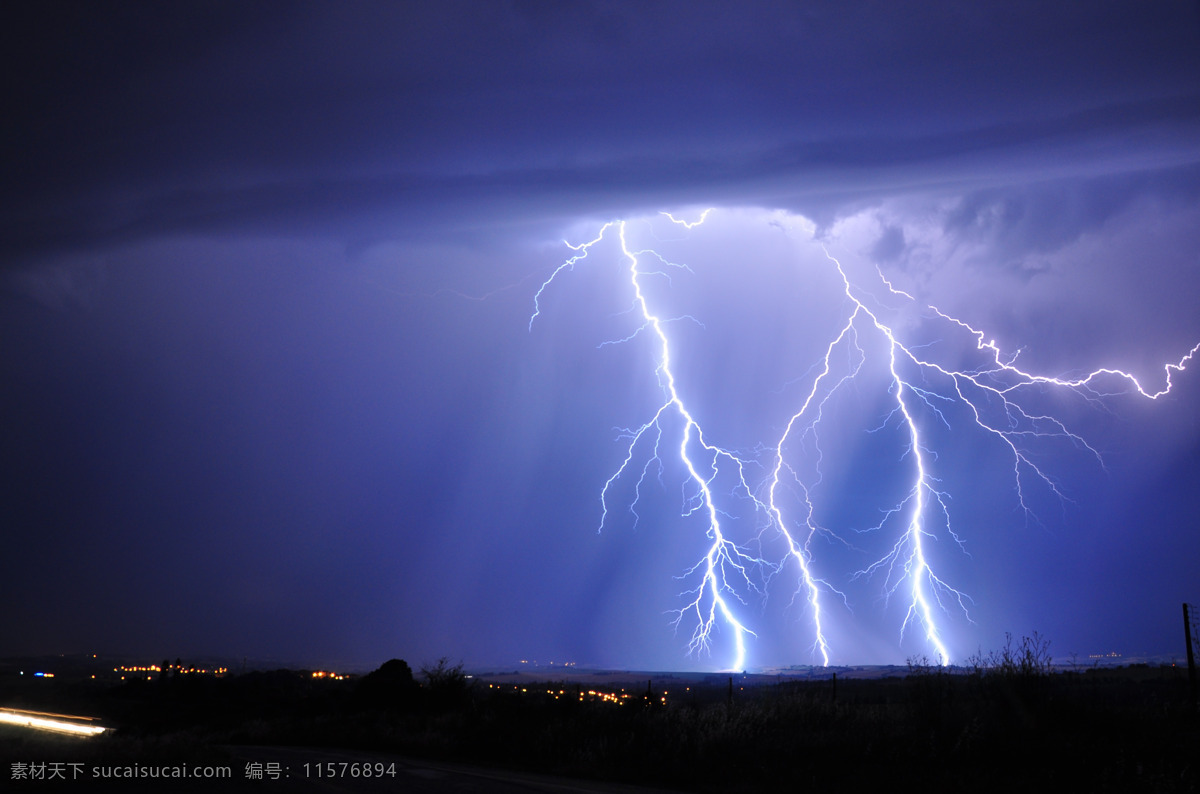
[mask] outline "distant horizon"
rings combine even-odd
[[[704,676],[745,674],[759,676],[768,676],[803,670],[827,675],[849,669],[909,669],[909,662],[883,664],[853,663],[825,666],[800,663],[778,666],[752,667],[737,671],[712,668],[653,668],[633,666],[609,666],[569,663],[541,663],[517,660],[480,663],[449,658],[452,664],[462,664],[465,672],[476,674],[508,674],[541,671],[585,674],[594,673],[631,674],[649,673]],[[245,658],[247,672],[280,669],[304,671],[324,670],[362,675],[372,672],[391,659],[401,659],[407,663],[419,679],[421,667],[435,665],[438,659],[416,661],[402,655],[389,657],[373,663],[328,660],[320,661],[263,657],[246,657],[217,654],[168,655],[150,655],[131,653],[95,653],[95,661],[133,661],[151,664],[179,659],[186,664],[213,663],[227,664],[230,674],[242,674],[241,661]],[[1126,654],[1113,652],[1076,655],[1052,653],[1050,657],[1055,667],[1063,669],[1132,664],[1153,664],[1186,663],[1186,652],[1153,654],[1141,653]],[[48,660],[58,658],[87,661],[94,656],[91,652],[78,653],[12,654],[0,656],[0,664],[5,665],[28,660]],[[967,660],[951,662],[951,669],[970,669]],[[985,653],[999,649],[984,649]]]

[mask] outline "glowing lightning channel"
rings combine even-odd
[[[1199,343],[1176,362],[1164,365],[1164,387],[1150,390],[1128,372],[1104,367],[1074,380],[1033,374],[1016,366],[1016,354],[1006,359],[995,342],[967,323],[928,305],[922,310],[927,320],[939,319],[973,336],[983,362],[967,370],[939,363],[924,353],[925,345],[906,345],[848,276],[840,261],[824,251],[840,279],[846,310],[844,320],[827,345],[808,389],[774,445],[766,448],[768,475],[757,491],[746,478],[753,461],[709,441],[678,390],[664,318],[653,310],[643,288],[644,277],[668,277],[663,270],[642,270],[640,257],[652,256],[665,266],[678,267],[655,252],[629,248],[624,220],[606,223],[592,241],[570,247],[576,254],[558,266],[536,291],[530,329],[539,314],[542,294],[563,271],[573,269],[615,226],[641,324],[630,336],[604,344],[619,344],[649,331],[657,341],[657,376],[664,400],[645,424],[622,431],[627,444],[622,462],[601,488],[600,531],[608,520],[610,489],[644,459],[629,510],[636,516],[643,483],[660,454],[670,416],[682,423],[677,452],[693,491],[684,501],[683,516],[701,514],[706,520],[707,552],[680,578],[698,578],[699,584],[684,593],[686,606],[673,612],[676,629],[687,615],[696,620],[688,652],[708,651],[718,622],[732,630],[736,652],[733,670],[745,668],[747,635],[756,636],[737,613],[747,606],[738,589],[766,596],[765,587],[793,561],[799,574],[792,601],[801,596],[807,603],[813,629],[813,651],[828,666],[832,649],[823,625],[822,590],[846,597],[818,574],[811,541],[821,533],[834,534],[816,523],[812,491],[821,481],[820,429],[828,401],[857,379],[868,360],[866,341],[873,338],[886,349],[886,378],[892,407],[874,433],[894,423],[907,439],[905,456],[911,466],[906,493],[870,531],[880,531],[898,522],[902,528],[890,550],[851,578],[882,576],[885,599],[905,588],[907,608],[900,632],[918,624],[940,665],[950,665],[951,657],[935,615],[953,602],[969,620],[966,595],[935,573],[926,552],[928,543],[943,533],[961,547],[965,544],[952,526],[948,499],[928,465],[935,457],[922,432],[922,416],[950,428],[949,408],[957,406],[975,428],[996,441],[1009,457],[1018,505],[1029,517],[1034,515],[1025,497],[1028,481],[1039,482],[1060,499],[1065,499],[1055,481],[1029,456],[1028,445],[1047,438],[1065,440],[1101,461],[1098,452],[1056,417],[1025,410],[1020,397],[1031,388],[1054,387],[1069,390],[1089,401],[1132,391],[1154,401],[1171,391],[1174,379],[1200,351]],[[756,542],[762,548],[764,533],[774,531],[785,543],[783,560],[768,560],[729,539],[712,487],[721,470],[735,473],[738,493],[766,517]],[[799,442],[815,450],[816,479],[806,483],[785,449]],[[914,296],[896,288],[878,271],[879,280],[891,298],[915,306]],[[783,507],[783,490],[799,495],[799,518],[792,518]],[[662,212],[671,222],[690,230],[704,222],[711,209],[691,223]],[[835,373],[834,361],[841,355],[848,364],[845,372]],[[1102,386],[1110,380],[1125,388]],[[762,588],[752,573],[762,574]]]
[[[934,574],[925,556],[924,545],[928,533],[924,527],[927,499],[937,503],[949,529],[948,515],[943,497],[926,470],[920,431],[909,405],[910,399],[927,400],[925,392],[906,382],[897,369],[897,355],[915,359],[909,350],[898,342],[893,331],[855,295],[850,282],[840,263],[826,252],[840,276],[851,311],[845,323],[826,349],[822,367],[800,408],[791,418],[773,451],[775,463],[768,491],[768,504],[778,529],[785,539],[791,554],[799,563],[803,588],[807,590],[816,631],[816,643],[825,665],[829,664],[829,647],[821,628],[818,584],[810,572],[808,543],[818,530],[811,521],[814,510],[807,487],[802,489],[806,536],[802,544],[789,529],[776,496],[784,466],[784,446],[798,426],[813,437],[818,450],[817,430],[825,403],[845,384],[856,377],[865,361],[865,354],[856,340],[873,326],[888,342],[888,367],[895,404],[893,415],[899,414],[909,437],[909,450],[914,462],[914,473],[908,496],[885,515],[885,519],[909,511],[906,530],[887,555],[858,573],[865,576],[886,567],[889,596],[906,580],[910,583],[911,600],[901,632],[916,618],[924,626],[926,639],[934,649],[941,665],[949,665],[950,658],[935,622],[930,595],[940,602],[939,593],[951,594],[962,606],[965,596]],[[831,364],[835,351],[844,346],[852,346],[857,362],[850,372],[828,387],[823,398],[814,404],[832,370]],[[894,576],[897,563],[904,575]]]
[[[675,218],[672,213],[664,211],[659,213],[666,217],[674,223],[690,230],[704,223],[711,212],[713,212],[713,208],[706,208],[700,215],[696,221],[689,222],[684,220]]]
[[[803,487],[804,543],[800,543],[788,528],[775,495],[785,466],[784,445],[800,426],[820,451],[816,435],[823,406],[843,384],[855,378],[866,356],[856,340],[873,328],[887,343],[891,393],[896,404],[890,417],[897,417],[908,436],[908,452],[914,464],[907,497],[888,511],[876,530],[894,516],[906,516],[904,532],[886,555],[856,573],[856,577],[885,572],[885,595],[892,595],[907,581],[910,598],[901,632],[915,621],[923,627],[925,638],[944,667],[951,661],[936,621],[932,601],[944,608],[943,598],[954,601],[968,618],[965,595],[934,573],[925,553],[926,540],[935,537],[926,523],[934,517],[957,544],[964,544],[951,525],[947,497],[926,468],[926,451],[912,405],[919,402],[948,427],[949,423],[937,402],[957,403],[967,408],[976,427],[1000,440],[1010,456],[1019,506],[1028,516],[1033,514],[1025,499],[1025,480],[1032,475],[1060,499],[1065,498],[1052,478],[1027,456],[1021,442],[1050,437],[1066,439],[1101,460],[1097,451],[1055,417],[1029,413],[1014,400],[1020,389],[1041,384],[1074,390],[1088,400],[1117,394],[1098,390],[1096,384],[1107,376],[1129,383],[1142,396],[1154,400],[1170,392],[1173,374],[1182,371],[1200,349],[1199,343],[1178,361],[1164,366],[1165,384],[1160,391],[1149,392],[1132,374],[1106,367],[1074,380],[1035,375],[1014,366],[1015,356],[1005,362],[996,344],[970,325],[931,306],[927,310],[975,336],[977,350],[986,352],[987,362],[973,371],[950,369],[917,355],[918,348],[901,343],[895,332],[859,297],[839,260],[824,251],[840,277],[850,312],[843,327],[827,348],[821,370],[796,414],[791,419],[773,450],[775,463],[768,490],[768,507],[793,556],[800,562],[802,586],[807,588],[820,651],[828,665],[828,648],[821,631],[818,582],[810,575],[808,541],[818,532],[812,521],[814,507]],[[835,350],[850,345],[859,357],[851,372],[825,388]],[[901,364],[912,365],[924,380],[942,378],[948,393],[937,392],[901,375]],[[916,303],[912,295],[897,289],[879,272],[880,279],[891,295]],[[988,415],[999,417],[1004,421],[988,421]],[[824,387],[824,398],[816,400]]]
[[[727,538],[722,528],[721,517],[711,486],[721,466],[733,467],[747,495],[753,499],[745,477],[746,461],[729,450],[710,444],[681,396],[671,366],[671,345],[663,327],[665,320],[653,312],[643,290],[642,279],[644,275],[666,275],[660,272],[643,273],[638,258],[654,252],[630,250],[624,221],[607,223],[595,239],[571,248],[579,252],[556,269],[537,291],[531,325],[538,315],[537,299],[558,275],[588,255],[590,248],[600,242],[611,227],[616,226],[622,254],[629,263],[628,270],[636,307],[642,316],[643,325],[623,342],[648,329],[657,338],[658,356],[657,375],[665,400],[649,420],[638,428],[625,430],[628,441],[625,458],[601,489],[601,531],[609,513],[609,490],[633,465],[638,448],[653,438],[652,451],[637,482],[637,494],[651,464],[659,459],[666,415],[673,413],[683,422],[678,449],[679,458],[696,493],[684,506],[684,516],[699,512],[707,519],[706,535],[710,542],[706,553],[682,578],[699,575],[699,584],[684,593],[691,600],[682,608],[674,611],[676,628],[687,614],[697,619],[688,647],[690,653],[710,650],[711,637],[719,619],[732,630],[736,655],[731,670],[745,669],[746,635],[754,635],[736,615],[730,599],[745,604],[731,583],[731,577],[757,591],[748,569],[767,566],[766,560],[753,556]],[[691,224],[671,218],[673,222],[690,228],[702,222],[709,210]]]

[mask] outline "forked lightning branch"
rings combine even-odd
[[[977,328],[932,306],[922,306],[876,271],[871,284],[856,284],[838,259],[826,251],[822,259],[840,289],[841,316],[817,343],[823,354],[804,372],[780,373],[780,379],[801,384],[782,430],[749,452],[727,447],[707,433],[693,408],[697,395],[685,394],[671,331],[677,318],[653,302],[650,279],[671,279],[668,269],[687,275],[687,262],[676,263],[652,249],[632,245],[628,220],[604,224],[592,240],[571,246],[573,253],[538,287],[529,326],[532,332],[555,282],[587,262],[603,241],[614,236],[637,327],[609,343],[650,345],[660,397],[655,409],[621,435],[620,462],[599,488],[599,529],[606,528],[619,482],[632,480],[635,510],[656,466],[676,459],[687,486],[681,516],[704,527],[698,560],[678,576],[686,583],[672,620],[692,653],[710,652],[717,641],[729,642],[730,669],[745,669],[758,611],[752,602],[779,588],[807,617],[796,630],[807,631],[814,662],[828,666],[833,655],[828,604],[844,601],[840,583],[813,541],[833,531],[816,520],[825,428],[831,402],[847,389],[882,388],[884,410],[868,433],[889,427],[904,441],[893,466],[904,485],[899,500],[878,506],[881,519],[870,531],[887,536],[884,553],[849,576],[876,581],[885,603],[899,599],[905,608],[896,633],[919,632],[929,653],[945,666],[954,659],[942,626],[947,613],[969,617],[970,595],[936,568],[927,550],[938,538],[962,547],[950,495],[934,471],[938,455],[931,424],[950,432],[952,409],[958,420],[952,432],[980,434],[1004,458],[1019,511],[1033,512],[1027,496],[1033,487],[1065,499],[1052,471],[1033,452],[1042,444],[1065,441],[1080,454],[1101,459],[1086,439],[1041,407],[1046,390],[1064,390],[1094,402],[1125,393],[1154,401],[1171,391],[1173,375],[1187,367],[1200,345],[1166,366],[1155,384],[1145,385],[1128,372],[1107,367],[1070,379],[1028,372]],[[962,364],[934,356],[926,339],[910,341],[911,327],[888,319],[901,309],[969,340],[970,354]],[[735,501],[751,505],[759,520],[753,537],[734,537],[728,526]],[[681,235],[693,234],[714,212],[710,210],[689,221],[661,214]],[[736,487],[716,488],[718,476]]]

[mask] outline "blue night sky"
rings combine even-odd
[[[31,3],[4,11],[6,165],[0,189],[0,654],[103,652],[173,656],[203,654],[376,666],[390,657],[502,665],[530,659],[630,668],[721,669],[734,665],[740,625],[747,668],[821,662],[813,595],[832,664],[897,663],[944,648],[951,662],[1037,630],[1056,654],[1183,654],[1179,602],[1200,600],[1200,353],[1150,400],[1118,376],[1099,376],[1082,389],[1026,382],[999,366],[1064,381],[1119,368],[1156,394],[1200,335],[1200,6],[1193,2],[1037,3],[565,3],[514,1],[424,3]],[[683,405],[718,454],[688,442],[705,480],[690,478],[681,456]],[[723,615],[704,576],[715,533],[729,540],[718,576]],[[614,224],[574,267],[555,270],[618,219],[623,221],[629,258]],[[688,650],[707,609],[716,614],[707,649]],[[919,593],[934,622],[905,618]],[[890,370],[891,338],[912,354]],[[785,432],[810,392],[817,401]],[[682,402],[669,404],[668,368]]]

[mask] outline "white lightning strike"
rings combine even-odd
[[[936,618],[952,604],[966,616],[968,597],[933,571],[925,547],[940,534],[964,546],[952,525],[948,498],[927,465],[936,456],[926,444],[922,421],[935,421],[949,428],[948,408],[963,409],[974,427],[996,440],[1009,457],[1018,505],[1029,516],[1033,515],[1025,494],[1029,481],[1039,482],[1060,499],[1065,499],[1055,481],[1029,455],[1028,444],[1049,438],[1064,440],[1100,460],[1099,452],[1055,417],[1027,410],[1020,400],[1031,389],[1057,388],[1073,391],[1089,401],[1131,391],[1154,401],[1171,391],[1174,378],[1200,350],[1200,343],[1164,370],[1164,387],[1150,390],[1128,372],[1104,367],[1074,380],[1033,374],[1015,366],[1016,355],[1005,359],[997,345],[974,327],[931,306],[923,308],[924,319],[948,322],[974,337],[983,362],[969,369],[954,369],[923,354],[923,346],[906,344],[881,315],[885,311],[876,298],[855,286],[840,262],[826,251],[825,256],[839,276],[845,299],[846,317],[827,345],[808,389],[775,443],[764,448],[765,464],[710,442],[681,395],[672,366],[671,343],[663,325],[670,321],[653,310],[643,288],[643,278],[667,273],[641,269],[642,258],[653,256],[662,265],[680,268],[653,251],[630,249],[624,220],[606,223],[593,240],[570,248],[577,253],[557,267],[536,291],[530,329],[540,313],[541,295],[564,270],[572,270],[615,226],[641,324],[630,336],[604,344],[626,343],[646,331],[654,336],[662,403],[646,423],[622,433],[627,442],[623,461],[601,488],[601,531],[609,515],[609,489],[641,463],[631,510],[635,516],[641,488],[652,465],[659,461],[668,416],[682,422],[677,452],[693,491],[684,497],[683,516],[701,514],[706,522],[707,552],[681,578],[699,582],[684,593],[686,605],[674,611],[676,628],[689,616],[695,624],[688,646],[689,653],[709,650],[719,620],[733,632],[734,671],[746,667],[746,635],[756,636],[742,615],[748,607],[738,590],[766,596],[766,587],[793,561],[797,569],[795,597],[806,600],[813,633],[812,651],[827,667],[831,651],[821,606],[823,590],[845,598],[826,578],[818,577],[811,542],[818,534],[831,532],[815,523],[812,490],[820,481],[822,454],[819,433],[827,403],[857,378],[868,360],[868,341],[885,349],[889,400],[893,406],[873,433],[895,423],[906,438],[907,492],[869,532],[900,524],[898,538],[885,555],[854,574],[854,578],[882,575],[885,599],[904,591],[907,607],[900,634],[916,624],[941,665],[952,661]],[[737,497],[749,500],[764,517],[756,545],[762,549],[764,536],[773,533],[784,541],[783,559],[767,559],[730,539],[722,524],[723,511],[712,489],[720,471],[732,472],[739,482]],[[806,483],[787,453],[788,446],[805,443],[815,454],[815,480]],[[893,287],[880,271],[879,278],[889,298],[913,307],[914,297]],[[800,516],[792,517],[784,508],[783,490],[798,495]],[[769,473],[757,487],[747,480],[747,469],[759,464]],[[711,209],[691,223],[662,212],[673,223],[690,230],[706,221]],[[848,361],[843,374],[836,374],[835,361]]]
[[[644,322],[640,330],[652,329],[659,347],[657,375],[666,399],[650,420],[635,430],[630,431],[626,457],[619,468],[606,482],[601,492],[602,516],[600,526],[602,530],[608,509],[608,489],[628,469],[640,444],[653,433],[653,454],[646,462],[638,482],[638,490],[651,462],[658,459],[664,415],[673,410],[684,423],[679,444],[680,459],[696,489],[702,507],[694,505],[685,508],[685,514],[702,510],[708,521],[707,536],[711,542],[705,556],[686,575],[701,574],[700,583],[688,593],[692,600],[677,612],[675,626],[679,625],[686,614],[695,614],[696,626],[689,644],[689,652],[707,650],[718,615],[733,629],[736,654],[732,669],[739,670],[745,667],[745,635],[750,632],[730,608],[729,598],[740,599],[728,580],[732,572],[752,586],[746,567],[765,565],[763,560],[753,557],[725,537],[711,485],[722,460],[735,466],[744,485],[744,461],[730,451],[706,443],[702,430],[680,397],[671,367],[670,342],[663,328],[663,319],[652,312],[642,289],[639,257],[652,252],[631,251],[627,243],[625,222],[619,222],[618,227],[621,250],[629,262],[629,274],[635,297],[635,305],[640,311]],[[701,466],[708,466],[708,477],[700,473]],[[601,239],[609,224],[589,246]]]

